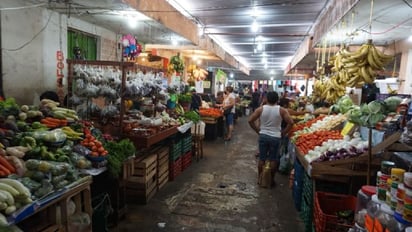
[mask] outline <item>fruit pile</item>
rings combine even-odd
[[[103,146],[102,142],[101,142],[94,137],[91,132],[88,128],[84,128],[84,134],[85,138],[82,140],[81,145],[91,150],[90,156],[95,157],[105,156],[109,153],[108,152]]]

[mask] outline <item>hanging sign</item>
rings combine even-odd
[[[64,73],[63,74],[64,66],[64,56],[62,51],[58,51],[56,52],[57,66],[56,72],[57,82],[57,86],[58,88],[62,88],[63,87],[63,83]]]

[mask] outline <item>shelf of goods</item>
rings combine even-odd
[[[8,219],[11,224],[15,224],[24,231],[72,231],[80,229],[83,231],[92,231],[92,208],[90,188],[91,180],[91,176],[87,176],[41,199],[34,202],[11,215]],[[76,218],[82,218],[86,223],[83,225],[76,224]]]
[[[156,84],[154,79],[161,78],[159,74],[162,70],[143,66],[130,62],[101,61],[67,60],[68,66],[68,105],[77,109],[81,118],[92,119],[96,125],[100,129],[113,135],[123,135],[123,129],[124,119],[128,117],[126,114],[126,101],[133,100],[147,94],[146,89],[136,87],[139,80],[144,79],[152,84],[148,85],[152,87]],[[120,98],[120,108],[116,103]]]

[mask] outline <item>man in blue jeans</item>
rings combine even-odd
[[[271,91],[266,94],[267,103],[256,109],[249,118],[248,122],[250,126],[259,136],[259,152],[258,177],[259,177],[263,169],[264,164],[266,160],[270,160],[270,165],[272,177],[272,186],[275,184],[274,179],[280,159],[280,152],[281,138],[287,135],[293,125],[293,120],[286,109],[277,105],[279,98],[278,93]],[[283,129],[281,126],[282,120],[287,124]],[[260,126],[256,125],[258,120],[260,121]]]

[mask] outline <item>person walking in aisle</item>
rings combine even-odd
[[[259,92],[257,88],[256,88],[254,92],[252,94],[252,98],[251,102],[252,112],[254,112],[259,106],[259,102],[261,93]]]
[[[265,161],[270,160],[270,165],[272,177],[272,187],[275,183],[274,180],[280,157],[280,150],[281,138],[287,135],[293,125],[293,121],[286,109],[277,105],[279,98],[278,93],[271,91],[267,93],[267,103],[264,105],[256,109],[249,118],[248,122],[250,126],[259,136],[258,144],[259,148],[258,177],[261,175]],[[283,130],[281,126],[282,120],[286,121],[286,126]],[[260,121],[260,126],[255,122]]]
[[[226,127],[227,127],[226,131],[226,135],[224,139],[226,141],[230,141],[232,136],[233,129],[234,123],[235,105],[236,101],[236,97],[233,92],[233,87],[229,86],[227,86],[224,93],[224,99],[222,104],[217,106],[220,106],[224,112],[224,114],[226,122]]]

